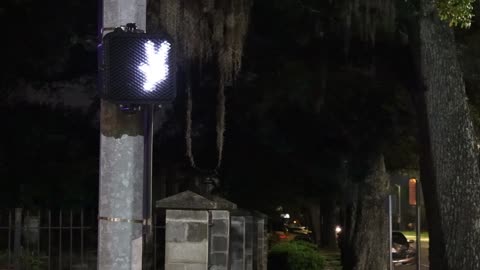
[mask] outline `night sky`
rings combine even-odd
[[[309,198],[334,197],[341,193],[341,182],[347,162],[352,179],[361,180],[365,175],[365,159],[373,150],[384,152],[388,170],[418,169],[415,112],[409,93],[413,78],[412,57],[402,29],[402,17],[398,18],[399,27],[391,33],[377,33],[375,45],[354,35],[347,41],[334,7],[322,2],[307,8],[297,1],[284,0],[273,3],[257,0],[252,9],[250,26],[245,45],[242,69],[235,83],[227,88],[225,150],[219,175],[221,182],[218,192],[245,207],[271,211],[280,203],[296,207]],[[99,99],[96,93],[97,55],[97,2],[76,0],[62,1],[4,0],[0,5],[0,18],[4,26],[4,47],[1,52],[2,58],[0,107],[4,121],[0,139],[0,178],[2,182],[0,201],[4,206],[49,207],[96,207],[98,194],[99,120]],[[188,173],[188,163],[185,157],[185,93],[180,84],[175,102],[157,115],[154,160],[154,184],[158,199],[161,179],[172,179]],[[207,63],[193,93],[193,151],[199,167],[209,170],[216,163],[215,134],[216,79],[214,63]],[[466,61],[467,79],[474,78],[471,66]],[[318,9],[329,11],[319,15]],[[479,55],[466,51],[470,57]],[[467,87],[475,81],[468,80]]]

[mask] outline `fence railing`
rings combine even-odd
[[[0,211],[0,270],[67,270],[93,270],[97,268],[97,246],[98,232],[97,211],[80,209],[76,210],[38,210],[34,211],[17,208],[9,210]],[[164,219],[162,214],[153,216],[153,245],[147,247],[149,252],[149,269],[163,269],[164,255]]]

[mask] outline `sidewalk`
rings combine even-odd
[[[336,248],[335,249],[329,248],[331,249],[320,248],[319,252],[325,259],[325,270],[340,270],[342,269],[340,255],[340,250]]]

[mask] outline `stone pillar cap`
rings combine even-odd
[[[232,210],[237,208],[236,204],[225,199],[215,196],[210,199],[188,190],[163,199],[156,202],[156,208],[172,209],[193,210]]]
[[[232,211],[231,212],[231,216],[251,216],[257,218],[259,218],[268,219],[268,215],[265,214],[255,210],[251,211],[252,210],[243,209],[239,208],[241,209],[236,209]]]

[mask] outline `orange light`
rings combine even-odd
[[[416,188],[417,182],[418,181],[414,178],[410,178],[409,181],[409,204],[412,205],[416,205],[416,192],[417,186]]]
[[[281,239],[285,239],[288,237],[284,234],[280,234],[279,237]]]

